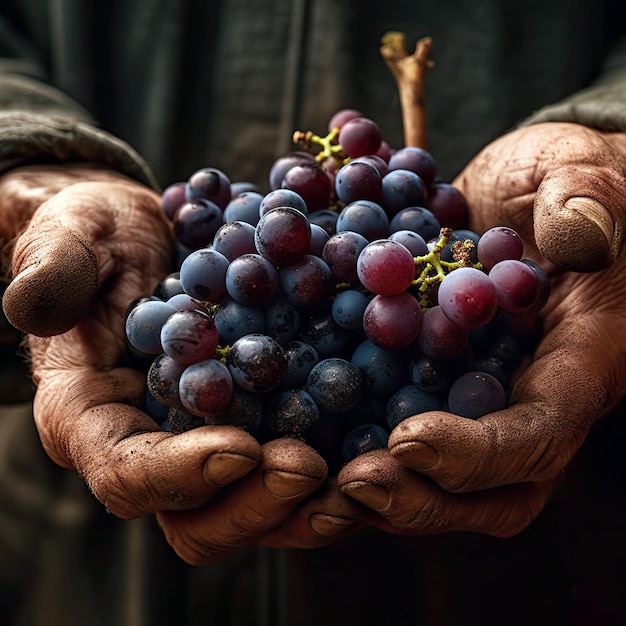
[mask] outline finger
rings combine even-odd
[[[16,241],[13,254],[12,280],[4,295],[3,306],[10,322],[24,332],[43,337],[60,334],[70,329],[91,310],[101,287],[109,281],[123,274],[124,280],[115,283],[118,294],[118,306],[123,308],[139,293],[143,294],[167,273],[172,257],[172,238],[155,194],[142,186],[125,180],[107,183],[89,182],[71,185],[49,199],[40,206],[24,233]]]
[[[491,490],[462,494],[450,494],[426,478],[410,470],[396,460],[385,450],[378,450],[360,456],[344,467],[338,477],[340,488],[346,494],[362,503],[373,511],[367,519],[372,524],[387,532],[398,534],[416,534],[423,535],[447,532],[478,532],[504,538],[517,534],[527,527],[543,508],[552,488],[552,482],[523,484]]]
[[[298,506],[288,519],[282,524],[268,533],[262,541],[262,545],[275,548],[289,549],[314,548],[321,547],[359,530],[364,525],[358,521],[365,515],[365,509],[353,499],[346,496],[338,488],[336,478],[329,478],[320,489]]]
[[[622,175],[610,166],[596,167],[565,166],[547,173],[537,191],[533,211],[535,241],[541,254],[561,268],[581,272],[592,272],[606,268],[616,261],[622,250],[624,221],[624,208],[626,204],[626,183]]]
[[[218,494],[208,505],[192,511],[180,512],[163,511],[157,514],[158,521],[165,534],[167,540],[179,556],[186,562],[193,565],[205,565],[225,556],[234,550],[258,543],[267,533],[286,519],[297,505],[323,483],[327,474],[326,464],[320,456],[302,442],[290,439],[278,439],[263,445],[263,458],[258,468],[247,477]]]

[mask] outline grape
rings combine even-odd
[[[409,381],[408,356],[402,351],[391,351],[378,346],[368,339],[359,344],[352,354],[351,362],[358,366],[364,379],[365,386],[371,394],[389,394],[394,392]]]
[[[225,410],[232,399],[233,391],[233,379],[226,366],[216,359],[210,359],[188,365],[180,377],[179,390],[181,403],[186,410],[193,415],[202,416],[217,414]]]
[[[461,192],[449,183],[437,182],[429,187],[426,203],[426,207],[432,212],[441,224],[445,224],[448,228],[457,229],[464,228],[467,222],[468,214],[468,209],[466,201]]]
[[[407,207],[399,211],[391,220],[389,227],[390,233],[406,230],[412,231],[418,234],[427,242],[437,237],[441,229],[441,225],[432,212],[425,207]]]
[[[394,394],[389,400],[386,407],[386,420],[389,428],[393,429],[402,421],[414,415],[430,411],[442,409],[443,403],[437,395],[418,388],[414,383],[403,387]]]
[[[477,269],[470,267],[461,267],[446,275],[441,284],[438,291],[438,300],[443,313],[452,321],[466,329],[476,328],[485,324],[494,316],[497,310],[497,298],[493,284],[487,275]]]
[[[428,247],[426,242],[422,236],[416,232],[409,230],[400,230],[394,232],[389,235],[388,239],[400,243],[406,247],[414,257],[419,256],[425,256],[428,252]]]
[[[324,229],[327,233],[330,236],[336,232],[336,223],[338,218],[338,214],[336,211],[329,209],[321,209],[309,214],[309,220],[312,225],[318,225]]]
[[[391,170],[382,178],[382,199],[381,204],[385,210],[388,216],[392,217],[403,209],[412,206],[421,206],[424,201],[426,188],[421,178],[415,173],[409,170],[401,169]]]
[[[343,456],[344,461],[348,462],[358,456],[377,449],[387,448],[388,438],[388,432],[377,424],[363,424],[353,429],[345,436],[342,448]]]
[[[269,405],[268,414],[271,430],[276,437],[288,437],[306,439],[316,428],[320,414],[319,409],[311,395],[302,389],[295,389],[282,392],[273,399]]]
[[[179,385],[180,378],[186,366],[176,361],[166,354],[162,353],[157,356],[150,366],[147,376],[147,382],[148,390],[153,397],[161,403],[167,406],[180,406]]]
[[[257,184],[252,182],[246,181],[238,181],[234,182],[231,182],[231,199],[235,198],[242,193],[249,192],[254,192],[261,193],[261,190]]]
[[[240,221],[248,223],[255,227],[259,220],[261,202],[264,196],[260,193],[256,192],[243,192],[231,200],[225,208],[223,214],[223,218],[224,222],[229,222]]]
[[[336,323],[333,318],[332,311],[322,309],[314,312],[304,319],[299,335],[300,339],[309,344],[323,357],[337,355],[342,355],[352,347],[352,336],[350,332]]]
[[[391,155],[388,161],[388,170],[402,169],[411,171],[418,175],[426,187],[429,187],[434,181],[436,174],[436,164],[434,159],[431,154],[422,148],[414,147],[405,147],[398,150]]]
[[[230,401],[224,410],[205,416],[203,423],[213,425],[230,425],[239,427],[255,435],[259,431],[263,417],[263,398],[261,394],[250,392],[234,385],[232,396]]]
[[[363,326],[363,318],[368,302],[367,296],[361,292],[353,289],[340,292],[333,302],[331,311],[333,319],[338,325],[349,330],[355,330]]]
[[[311,235],[308,253],[314,256],[321,257],[325,245],[329,238],[329,234],[323,227],[309,222],[310,228],[310,235]]]
[[[415,265],[413,257],[407,248],[401,244],[387,239],[372,242],[367,245],[360,254],[357,261],[357,274],[360,281],[368,290],[377,295],[395,295],[407,290],[415,278]]]
[[[282,207],[290,207],[298,210],[305,215],[308,215],[308,208],[303,198],[297,193],[289,189],[276,189],[263,196],[259,208],[259,216],[262,217],[262,215],[272,209]]]
[[[181,364],[189,364],[208,359],[214,355],[219,341],[219,336],[213,320],[205,313],[195,308],[175,312],[166,319],[161,328],[160,339],[163,352]]]
[[[340,144],[348,156],[354,158],[375,153],[378,149],[382,140],[380,129],[376,123],[368,118],[364,117],[357,117],[346,122],[341,126],[338,139]]]
[[[259,306],[246,306],[229,297],[222,301],[215,311],[213,321],[219,335],[220,341],[223,345],[231,345],[238,339],[248,334],[265,333],[266,329],[266,322],[264,309]]]
[[[505,312],[520,313],[531,309],[542,292],[543,283],[534,269],[521,260],[501,260],[493,266],[489,273],[489,277],[494,286],[498,304]]]
[[[278,386],[286,372],[287,364],[287,358],[285,352],[278,342],[268,336],[261,334],[249,334],[237,340],[232,346],[227,356],[227,365],[234,382],[245,390],[262,393],[269,391]]]
[[[328,265],[332,273],[334,280],[340,283],[352,283],[358,280],[357,267],[357,261],[361,251],[368,245],[368,240],[362,235],[353,231],[343,231],[330,236],[322,251],[322,258]]]
[[[501,410],[506,407],[506,395],[502,384],[493,376],[485,372],[467,372],[457,378],[450,388],[448,396],[448,407],[451,412],[460,416],[472,419],[477,419],[489,413]]]
[[[214,202],[204,199],[197,199],[183,203],[176,212],[173,219],[174,233],[179,242],[191,249],[196,249],[208,245],[224,221],[222,209]]]
[[[303,308],[307,308],[318,305],[327,300],[332,293],[333,287],[332,274],[329,267],[321,258],[306,254],[290,264],[282,267],[278,270],[278,279],[281,291],[287,300],[294,305]]]
[[[212,249],[199,249],[187,256],[181,265],[180,272],[180,282],[185,293],[200,300],[214,304],[221,302],[227,296],[226,281],[226,275],[229,265],[228,257]]]
[[[212,247],[213,250],[222,254],[230,261],[245,254],[252,254],[256,253],[256,249],[254,241],[255,227],[251,224],[247,222],[235,220],[224,224],[218,230],[213,238]]]
[[[365,162],[355,161],[351,161],[342,167],[337,173],[335,185],[336,193],[339,200],[347,204],[357,200],[369,200],[375,202],[380,203],[383,197],[381,176],[378,169],[373,165]]]
[[[162,300],[167,300],[173,296],[183,293],[186,293],[181,283],[180,272],[178,271],[169,274],[160,280],[153,293],[154,296]]]
[[[312,212],[323,209],[328,207],[331,201],[332,193],[332,185],[328,176],[316,162],[294,166],[285,173],[281,187],[294,191],[302,197],[307,205],[308,211]]]
[[[277,293],[264,307],[265,327],[265,333],[280,343],[283,344],[292,340],[297,336],[301,326],[301,317],[299,309],[289,302],[281,293]]]
[[[448,389],[451,383],[454,374],[449,363],[435,360],[419,352],[412,360],[410,366],[410,377],[411,381],[416,387],[433,394],[437,394]]]
[[[311,239],[311,229],[308,219],[303,213],[296,209],[288,207],[280,207],[267,212],[260,218],[255,231],[255,245],[259,254],[277,266],[289,264],[308,252]]]
[[[273,164],[269,173],[269,185],[271,190],[275,190],[281,188],[286,172],[295,166],[306,164],[316,164],[315,157],[310,153],[302,151],[294,151],[279,157]]]
[[[297,388],[303,386],[312,368],[319,362],[320,358],[316,350],[310,344],[297,340],[293,340],[284,344],[284,350],[287,356],[288,367],[280,386],[282,388]]]
[[[218,169],[210,168],[202,168],[194,172],[188,179],[186,183],[185,196],[186,200],[190,202],[200,199],[210,201],[216,205],[223,211],[231,199],[232,195],[231,188],[231,182],[224,172]]]
[[[352,120],[358,118],[364,117],[362,113],[355,109],[346,108],[348,109],[342,109],[338,111],[330,118],[328,126],[328,130],[329,132],[335,129],[340,129],[343,125]]]
[[[267,303],[278,291],[278,274],[276,268],[268,260],[257,254],[245,254],[232,261],[228,267],[226,274],[226,287],[229,295],[242,304],[255,306]]]
[[[398,350],[409,346],[418,338],[422,324],[422,310],[417,300],[407,291],[395,295],[385,296],[377,295],[367,305],[363,318],[363,328],[367,337],[376,345],[391,350]]]
[[[506,259],[521,260],[523,252],[523,241],[517,232],[510,228],[501,226],[492,228],[483,233],[478,242],[477,247],[477,255],[478,259],[485,269],[488,271],[498,262]]]
[[[361,398],[363,393],[362,377],[360,369],[352,363],[344,359],[334,357],[321,360],[311,370],[306,381],[306,388],[320,410],[333,414],[345,412],[355,407]]]
[[[469,338],[467,329],[450,320],[443,312],[439,305],[427,309],[423,315],[423,320],[418,342],[419,348],[425,356],[438,360],[449,360],[462,353],[468,344]]]
[[[171,220],[179,207],[186,201],[185,194],[186,182],[176,182],[166,187],[161,194],[161,207],[167,217]]]
[[[125,325],[126,336],[132,347],[140,353],[157,355],[162,352],[160,336],[162,324],[177,311],[171,305],[159,300],[146,300],[138,303],[132,308],[126,318]]]
[[[382,177],[388,173],[389,169],[387,162],[381,157],[375,154],[371,154],[360,157],[355,158],[350,161],[352,163],[364,163],[369,164],[375,167],[378,171],[382,180]]]
[[[338,215],[335,227],[336,232],[350,231],[358,233],[365,237],[369,241],[386,237],[389,230],[389,220],[386,213],[381,206],[374,202],[367,200],[357,200],[345,206]]]

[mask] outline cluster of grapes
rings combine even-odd
[[[537,315],[549,296],[549,282],[544,270],[523,256],[523,240],[510,227],[495,227],[480,236],[466,229],[467,207],[461,192],[438,179],[432,154],[420,148],[389,149],[376,123],[352,109],[339,111],[330,121],[328,136],[296,132],[294,140],[302,149],[277,158],[271,169],[267,194],[252,184],[232,182],[222,170],[209,167],[194,172],[187,181],[171,184],[162,194],[162,208],[170,219],[181,251],[178,269],[162,279],[154,293],[130,305],[125,331],[132,351],[143,358],[147,372],[146,410],[165,429],[180,432],[205,424],[232,424],[245,428],[262,441],[284,436],[304,439],[325,457],[332,469],[370,449],[386,446],[389,431],[411,415],[441,409],[472,419],[506,407],[510,376],[540,332]]]

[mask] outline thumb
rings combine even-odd
[[[90,309],[98,291],[98,272],[95,250],[81,233],[61,225],[53,223],[30,229],[18,241],[14,252],[13,265],[13,280],[8,286],[3,297],[3,306],[7,319],[17,328],[26,333],[44,337],[61,334],[71,329]]]
[[[584,167],[568,165],[548,172],[537,190],[534,206],[534,232],[537,248],[543,256],[561,268],[579,272],[591,272],[601,270],[613,264],[621,252],[624,238],[624,210],[626,195],[626,185],[622,176],[607,168]]]

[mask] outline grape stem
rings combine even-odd
[[[472,263],[469,256],[470,251],[474,247],[474,243],[469,239],[462,242],[455,242],[453,249],[453,262],[445,261],[440,258],[442,249],[446,246],[452,233],[452,228],[441,228],[439,239],[433,245],[428,254],[414,257],[416,268],[422,267],[418,277],[413,281],[413,285],[418,287],[419,301],[421,307],[424,311],[430,306],[428,295],[429,289],[434,283],[442,281],[449,272],[461,267],[473,267],[479,269],[483,267],[480,263]]]
[[[293,142],[299,145],[306,150],[310,150],[312,145],[317,146],[321,148],[315,157],[318,162],[322,162],[328,158],[332,157],[341,163],[347,162],[346,156],[341,146],[334,141],[339,133],[339,128],[334,128],[324,137],[318,135],[310,131],[305,132],[301,131],[295,131],[293,135]]]
[[[395,79],[398,91],[402,116],[405,146],[427,149],[427,140],[424,89],[426,71],[434,66],[434,62],[430,57],[432,45],[432,40],[429,36],[418,40],[414,53],[409,56],[407,52],[404,33],[391,31],[382,36],[380,53]]]

